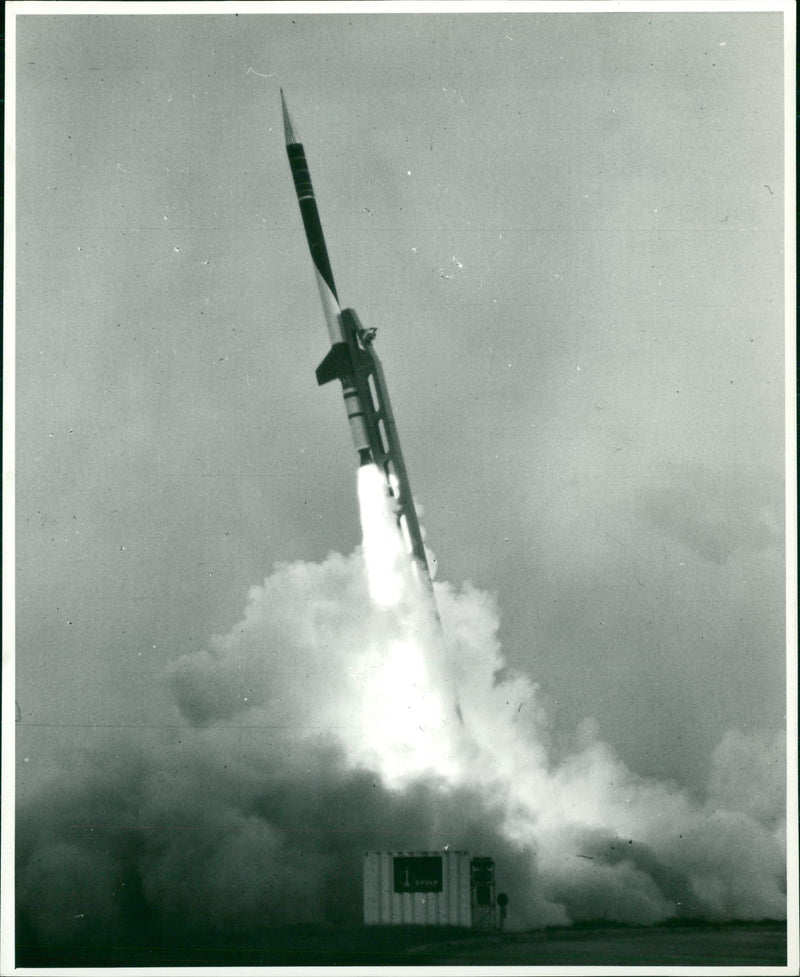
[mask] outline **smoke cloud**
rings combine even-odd
[[[509,925],[524,927],[596,918],[647,923],[677,916],[757,918],[785,916],[785,749],[782,737],[732,729],[715,750],[706,795],[693,797],[676,785],[643,778],[625,766],[589,720],[581,726],[569,751],[551,743],[548,709],[537,684],[507,668],[498,637],[499,613],[492,596],[470,585],[435,584],[440,626],[404,553],[381,477],[369,467],[359,474],[364,545],[349,556],[332,553],[320,563],[284,563],[250,591],[241,620],[205,650],[175,659],[168,678],[182,721],[134,740],[125,730],[108,730],[64,768],[55,768],[21,804],[18,815],[17,868],[19,940],[31,943],[78,943],[102,932],[102,940],[188,939],[199,931],[242,940],[264,927],[303,922],[346,924],[361,919],[361,859],[364,849],[438,849],[447,845],[495,857],[499,886],[510,894]]]

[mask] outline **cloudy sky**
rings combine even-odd
[[[17,729],[19,802],[51,810],[39,834],[53,833],[62,772],[124,748],[154,761],[167,738],[197,718],[201,655],[231,634],[278,564],[327,565],[331,553],[347,557],[361,544],[353,452],[337,391],[315,385],[314,370],[326,351],[326,333],[285,153],[278,88],[283,86],[307,153],[340,297],[376,328],[412,483],[441,581],[490,596],[498,622],[499,674],[535,683],[553,757],[599,741],[636,777],[651,778],[702,801],[721,751],[740,741],[771,749],[785,728],[783,27],[780,12],[706,13],[293,14],[202,16],[21,16],[17,18]],[[21,869],[33,893],[47,875],[41,866]]]

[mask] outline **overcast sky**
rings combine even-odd
[[[696,13],[133,16],[23,16],[17,19],[17,687],[21,798],[104,726],[128,725],[131,738],[183,721],[165,676],[178,658],[198,652],[241,619],[249,591],[282,562],[349,554],[360,542],[352,449],[338,392],[314,382],[327,337],[284,148],[278,89],[282,85],[309,160],[340,298],[375,327],[412,483],[441,579],[495,595],[505,662],[540,686],[555,743],[567,748],[588,720],[631,770],[699,792],[710,776],[712,753],[729,730],[771,736],[785,726],[783,37],[780,13]]]

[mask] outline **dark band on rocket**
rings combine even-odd
[[[307,162],[305,157],[303,145],[299,143],[293,143],[286,147],[305,231],[314,265],[338,301],[338,297],[322,229]]]

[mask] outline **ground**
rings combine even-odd
[[[252,935],[244,944],[213,939],[182,939],[179,945],[164,945],[57,947],[18,946],[17,966],[209,966],[442,966],[446,965],[565,966],[786,966],[786,925],[784,921],[763,921],[759,923],[712,924],[687,922],[653,927],[633,927],[601,923],[514,933],[478,934],[463,930],[410,927],[364,927],[340,929],[313,927],[290,927]]]

